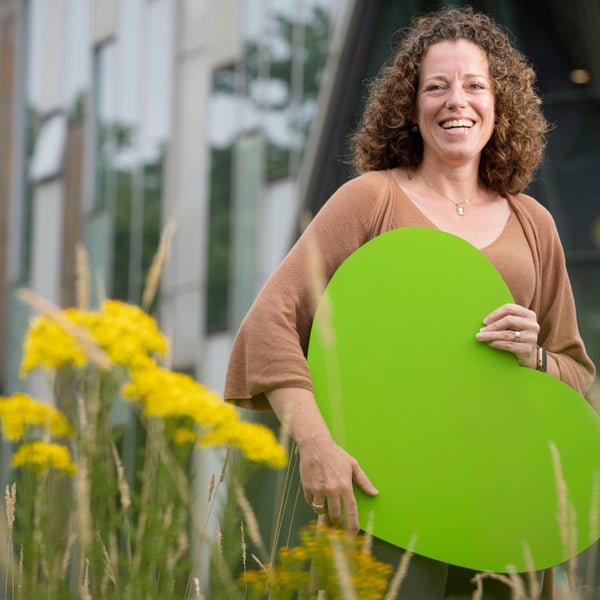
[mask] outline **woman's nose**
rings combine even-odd
[[[446,100],[446,104],[447,108],[462,107],[466,105],[466,97],[464,89],[460,86],[452,86],[449,88],[448,95]]]

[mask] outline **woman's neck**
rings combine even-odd
[[[458,167],[450,167],[447,165],[437,165],[430,162],[423,161],[419,167],[414,173],[413,177],[422,179],[426,186],[441,195],[453,198],[466,198],[471,199],[476,196],[479,188],[479,182],[478,165],[462,165]]]

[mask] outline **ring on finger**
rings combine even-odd
[[[518,330],[514,330],[513,333],[513,342],[516,343],[520,342],[521,338],[521,332]]]
[[[313,510],[316,514],[323,514],[326,512],[325,509],[325,501],[321,504],[315,503],[314,500],[311,504],[311,506]]]

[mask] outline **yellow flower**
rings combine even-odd
[[[327,598],[333,600],[342,600],[339,572],[335,563],[334,554],[344,560],[348,568],[356,597],[362,600],[379,600],[385,596],[393,566],[377,561],[364,547],[363,537],[352,535],[340,528],[321,526],[317,529],[316,521],[300,532],[301,546],[290,549],[284,547],[279,550],[276,563],[258,571],[247,571],[240,578],[241,583],[253,591],[262,594],[266,592],[277,598],[301,595],[307,598],[308,586],[311,575],[319,582],[319,588],[323,590]]]
[[[47,316],[43,315],[32,320],[23,344],[24,355],[21,365],[22,376],[40,365],[50,369],[56,369],[65,364],[71,364],[77,367],[85,366],[87,360],[84,354],[78,347],[73,337],[66,332],[61,326]],[[69,314],[64,315],[69,319]]]
[[[149,364],[143,368],[132,369],[132,381],[123,388],[122,393],[125,399],[141,402],[142,412],[146,417],[158,417],[162,419],[181,419],[189,421],[199,426],[201,433],[197,440],[202,446],[230,444],[236,446],[252,461],[265,463],[276,468],[283,468],[287,461],[286,452],[277,442],[271,430],[264,426],[240,421],[238,414],[234,407],[226,403],[215,393],[207,389],[185,374],[168,371],[154,364]]]
[[[199,438],[197,434],[193,430],[183,427],[179,427],[174,431],[173,438],[174,442],[178,445],[185,445],[185,444],[198,442]]]
[[[12,465],[15,467],[21,467],[29,465],[35,470],[40,470],[54,468],[71,475],[76,472],[76,466],[71,459],[69,451],[65,446],[39,441],[23,445],[12,455]]]
[[[39,426],[56,437],[67,437],[72,435],[73,431],[71,426],[64,415],[53,407],[45,403],[34,400],[25,394],[17,393],[7,398],[0,398],[0,418],[2,422],[3,436],[10,441],[17,441],[23,438],[28,426]]]
[[[123,388],[123,396],[128,399],[141,401],[145,416],[157,416],[164,419],[169,418],[189,418],[205,428],[212,428],[222,423],[238,419],[237,414],[234,408],[221,400],[218,395],[202,386],[186,374],[168,371],[154,364],[149,364],[145,367],[132,370],[132,381]]]
[[[167,342],[150,316],[138,307],[114,300],[108,300],[103,303],[101,312],[83,311],[73,308],[65,309],[60,315],[71,323],[87,329],[93,339],[108,355],[113,362],[126,367],[142,366],[148,362],[153,354],[165,354],[167,347]],[[32,320],[24,342],[24,356],[21,366],[21,373],[25,374],[37,367],[52,369],[68,364],[78,367],[85,366],[88,362],[84,349],[80,348],[76,340],[49,315],[43,315]]]
[[[285,451],[277,442],[274,434],[269,428],[259,424],[236,421],[216,428],[202,437],[200,441],[201,445],[211,445],[230,444],[241,449],[249,460],[266,463],[276,468],[283,468],[287,463],[287,455]]]
[[[108,354],[111,359],[116,363],[126,367],[143,366],[148,360],[149,356],[155,353],[162,355],[167,351],[167,341],[157,327],[155,321],[139,307],[114,300],[106,300],[102,306],[102,318],[91,330],[92,335],[97,342]]]

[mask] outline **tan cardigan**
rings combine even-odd
[[[264,392],[283,387],[298,387],[313,391],[306,356],[313,316],[320,294],[340,264],[354,251],[374,237],[390,230],[403,227],[435,227],[407,197],[387,170],[365,173],[343,185],[327,202],[264,286],[241,325],[234,343],[227,373],[224,398],[246,408],[270,409]],[[509,287],[516,303],[526,306],[536,313],[540,325],[539,342],[558,364],[561,380],[583,394],[591,384],[595,370],[578,332],[574,300],[566,269],[564,254],[554,222],[549,212],[531,197],[521,194],[508,199],[514,212],[500,237],[482,251],[495,266]]]

